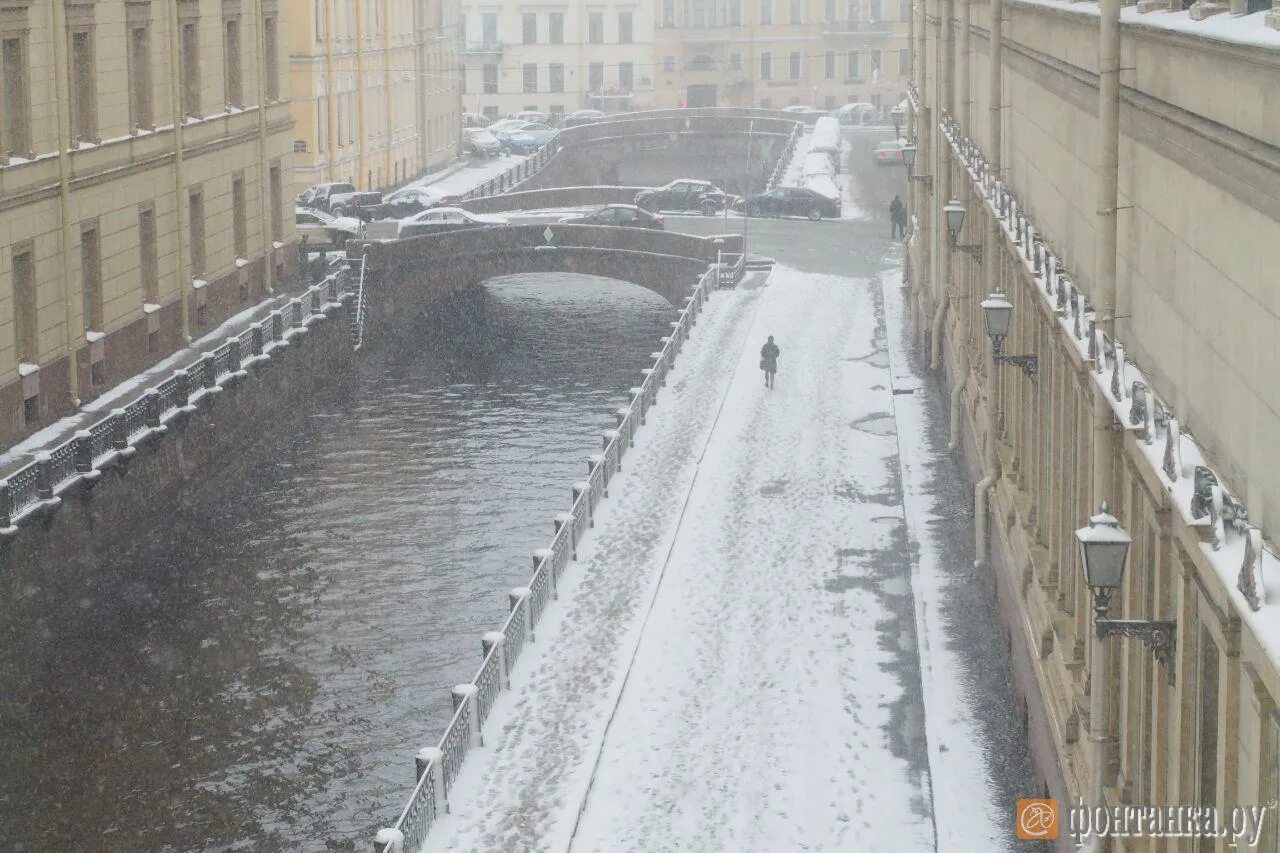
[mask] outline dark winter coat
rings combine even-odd
[[[905,223],[906,215],[905,206],[900,199],[896,198],[891,202],[889,209],[891,221],[895,223]]]
[[[761,368],[767,372],[774,373],[777,369],[777,360],[780,353],[780,349],[775,343],[766,343],[761,350]]]

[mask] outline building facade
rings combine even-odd
[[[657,106],[734,106],[771,108],[804,105],[830,110],[847,103],[869,103],[890,109],[903,99],[910,74],[908,28],[910,0],[657,0],[655,39]]]
[[[457,30],[459,9],[455,0],[290,0],[290,69],[295,123],[293,184],[297,192],[315,183],[351,180],[359,190],[384,190],[448,164],[457,156],[461,129]]]
[[[8,443],[38,428],[209,330],[240,307],[265,295],[296,266],[288,193],[292,137],[280,10],[275,0],[178,0],[167,5],[146,0],[40,3],[17,1],[0,5],[0,351],[0,442]]]
[[[621,0],[574,6],[555,0],[535,0],[520,4],[501,4],[464,0],[460,31],[464,63],[464,110],[499,118],[526,110],[548,113],[566,113],[585,108],[616,112],[654,106],[653,13],[650,4]]]
[[[1254,0],[1224,4],[1147,2],[1124,9],[1115,42],[1102,41],[1098,3],[1038,4],[997,0],[918,0],[913,25],[915,172],[908,274],[914,328],[951,391],[952,446],[962,452],[975,485],[975,542],[997,581],[1038,762],[1052,795],[1072,803],[1104,798],[1109,805],[1262,805],[1280,801],[1280,570],[1275,544],[1280,522],[1280,385],[1271,373],[1280,332],[1280,290],[1270,257],[1280,235],[1280,121],[1274,109],[1280,72],[1280,12]],[[1111,595],[1109,618],[1162,623],[1173,647],[1130,636],[1100,638],[1075,536],[1103,502],[1133,540],[1122,585]],[[986,332],[983,301],[997,291],[1013,306],[1012,323],[999,355],[1020,357],[1020,364],[1000,361]],[[1111,850],[1222,852],[1228,839],[1114,840]],[[942,208],[954,198],[967,212],[953,240]],[[1258,849],[1280,850],[1280,833],[1273,818]]]

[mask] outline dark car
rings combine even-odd
[[[610,204],[583,215],[566,217],[560,221],[567,224],[600,225],[645,228],[664,230],[663,218],[633,205]]]
[[[309,187],[297,196],[296,203],[299,207],[321,210],[333,214],[332,205],[333,201],[355,193],[356,189],[354,185],[348,182],[329,182]]]
[[[815,221],[824,217],[839,218],[841,214],[841,202],[839,198],[833,198],[809,189],[797,187],[779,187],[762,194],[747,197],[738,206],[742,208],[748,216],[805,216]]]
[[[657,212],[661,210],[676,211],[699,211],[708,216],[713,215],[723,210],[732,200],[730,196],[707,181],[687,179],[675,180],[664,187],[642,190],[635,196],[635,205],[649,212]]]

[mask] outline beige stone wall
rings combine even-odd
[[[70,371],[71,355],[90,362],[101,358],[101,351],[86,354],[85,327],[109,336],[145,318],[138,234],[140,205],[155,206],[158,302],[163,308],[193,294],[185,207],[190,188],[203,188],[205,219],[205,281],[233,275],[239,267],[233,254],[232,175],[244,176],[247,262],[271,256],[273,271],[283,251],[275,248],[263,216],[267,161],[280,163],[287,177],[291,143],[287,80],[280,80],[278,98],[260,110],[257,8],[278,18],[277,68],[284,73],[288,46],[282,42],[286,26],[273,3],[188,0],[180,5],[183,18],[198,24],[201,78],[197,117],[182,120],[181,176],[175,170],[177,141],[170,84],[181,77],[173,69],[168,8],[160,3],[136,7],[146,12],[126,22],[125,2],[66,5],[68,28],[88,27],[93,51],[91,106],[98,124],[91,138],[59,145],[57,111],[69,116],[68,96],[81,90],[68,78],[59,91],[53,57],[69,49],[65,38],[57,45],[50,4],[27,5],[22,19],[27,45],[32,160],[15,155],[0,164],[0,387],[18,381],[13,292],[14,247],[31,246],[34,253],[41,374],[41,418],[29,421],[11,412],[0,412],[0,433],[6,437],[30,431],[70,408],[75,397],[89,398],[104,390],[79,376],[79,390],[72,390],[68,377],[50,378],[46,370]],[[143,23],[148,27],[151,123],[140,127],[131,113],[127,30]],[[88,325],[83,317],[81,245],[82,224],[96,220],[100,243],[103,323]],[[224,74],[223,29],[227,16],[239,17],[241,105],[229,109]],[[194,316],[185,328],[161,329],[165,341],[202,333]],[[283,216],[283,243],[292,240],[292,216]],[[130,362],[160,359],[165,351],[130,356]],[[66,396],[49,391],[65,384]],[[16,24],[10,15],[0,31]],[[118,378],[108,364],[107,375]]]
[[[974,1],[969,55],[957,48],[954,66],[939,61],[947,28],[930,21],[917,67],[921,103],[931,120],[921,120],[918,171],[933,182],[913,184],[913,210],[921,224],[910,249],[913,322],[956,391],[954,414],[957,440],[978,469],[988,434],[996,442],[985,550],[1012,603],[1009,628],[1029,654],[1035,679],[1022,687],[1044,702],[1047,733],[1068,798],[1088,797],[1095,731],[1108,734],[1104,774],[1110,803],[1265,804],[1280,792],[1276,706],[1280,691],[1280,602],[1251,609],[1238,584],[1245,537],[1228,527],[1217,545],[1208,518],[1192,519],[1139,431],[1125,420],[1099,432],[1094,423],[1095,361],[1083,357],[1011,240],[995,231],[987,206],[951,149],[929,131],[944,112],[963,117],[961,130],[994,162],[1039,232],[1086,296],[1095,287],[1097,5],[1085,2],[1069,8],[1006,1],[1000,103],[989,109],[989,3]],[[1280,238],[1280,135],[1264,109],[1280,76],[1280,50],[1222,43],[1163,30],[1125,12],[1121,96],[1116,339],[1204,453],[1205,460],[1273,544],[1280,513],[1278,385],[1266,375],[1280,332],[1269,248]],[[1112,510],[1134,540],[1124,585],[1112,600],[1111,618],[1176,620],[1177,646],[1169,673],[1134,639],[1111,640],[1109,673],[1113,693],[1107,720],[1089,719],[1089,657],[1094,639],[1090,593],[1083,583],[1073,533],[1094,510],[1093,456],[1107,459],[1114,474],[1104,486]],[[1004,352],[1037,355],[1039,372],[1034,384],[1013,366],[990,367],[979,301],[998,288],[1015,304],[1013,329]],[[927,225],[951,196],[970,211],[958,243],[982,246],[981,262],[948,248]],[[917,8],[922,16],[960,19],[965,4],[930,0]],[[1211,791],[1199,785],[1205,756],[1213,754]],[[1189,850],[1173,840],[1166,845],[1115,849]],[[1002,144],[996,152],[992,116],[999,116]],[[1280,572],[1280,561],[1267,556],[1268,579]],[[969,91],[953,91],[968,67]]]
[[[687,97],[689,84],[716,84],[719,105],[781,108],[795,103],[829,110],[850,102],[876,103],[891,109],[902,99],[909,76],[903,57],[909,49],[907,16],[911,0],[860,0],[829,3],[824,0],[801,0],[801,23],[791,24],[791,4],[786,0],[770,0],[770,23],[764,23],[762,4],[756,0],[741,0],[741,26],[693,26],[700,0],[675,0],[670,19],[659,4],[654,47],[658,106],[673,107]],[[771,54],[771,80],[762,78],[761,54]],[[792,79],[789,58],[792,53],[800,54],[800,75]],[[691,70],[703,56],[714,60],[714,69]],[[827,53],[833,54],[834,66],[828,76]],[[879,73],[873,73],[873,57],[879,57]],[[850,53],[857,55],[850,68]]]
[[[289,7],[298,24],[291,32],[290,74],[295,92],[295,192],[318,182],[350,179],[362,190],[384,190],[443,166],[456,156],[461,126],[456,32],[458,7],[455,2],[424,4],[410,0],[291,0]]]

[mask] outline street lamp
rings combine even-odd
[[[916,160],[917,148],[914,144],[909,143],[901,148],[902,158],[909,180],[923,183],[931,189],[932,185],[932,176],[914,174],[914,165]]]
[[[1169,684],[1174,682],[1172,658],[1176,643],[1176,621],[1116,620],[1107,618],[1112,594],[1121,586],[1128,553],[1132,540],[1115,517],[1110,514],[1104,501],[1099,513],[1091,518],[1088,526],[1074,531],[1080,547],[1081,561],[1086,583],[1093,594],[1096,637],[1101,640],[1113,635],[1120,635],[1139,639],[1151,650],[1158,661],[1167,668]],[[1101,674],[1096,672],[1090,675],[1095,678]]]
[[[949,235],[949,243],[952,250],[964,252],[974,258],[978,263],[982,263],[982,246],[978,244],[961,245],[957,243],[958,236],[964,221],[966,213],[966,207],[956,199],[952,199],[943,208],[946,219],[946,224]]]
[[[1020,368],[1029,379],[1035,382],[1038,366],[1038,357],[1032,354],[1011,356],[1003,354],[1003,345],[1009,331],[1013,306],[1001,292],[994,292],[979,305],[983,311],[987,334],[992,344],[994,362],[998,364],[1011,364]]]
[[[895,132],[895,140],[901,139],[901,134],[902,114],[896,110],[891,112],[891,117]]]

